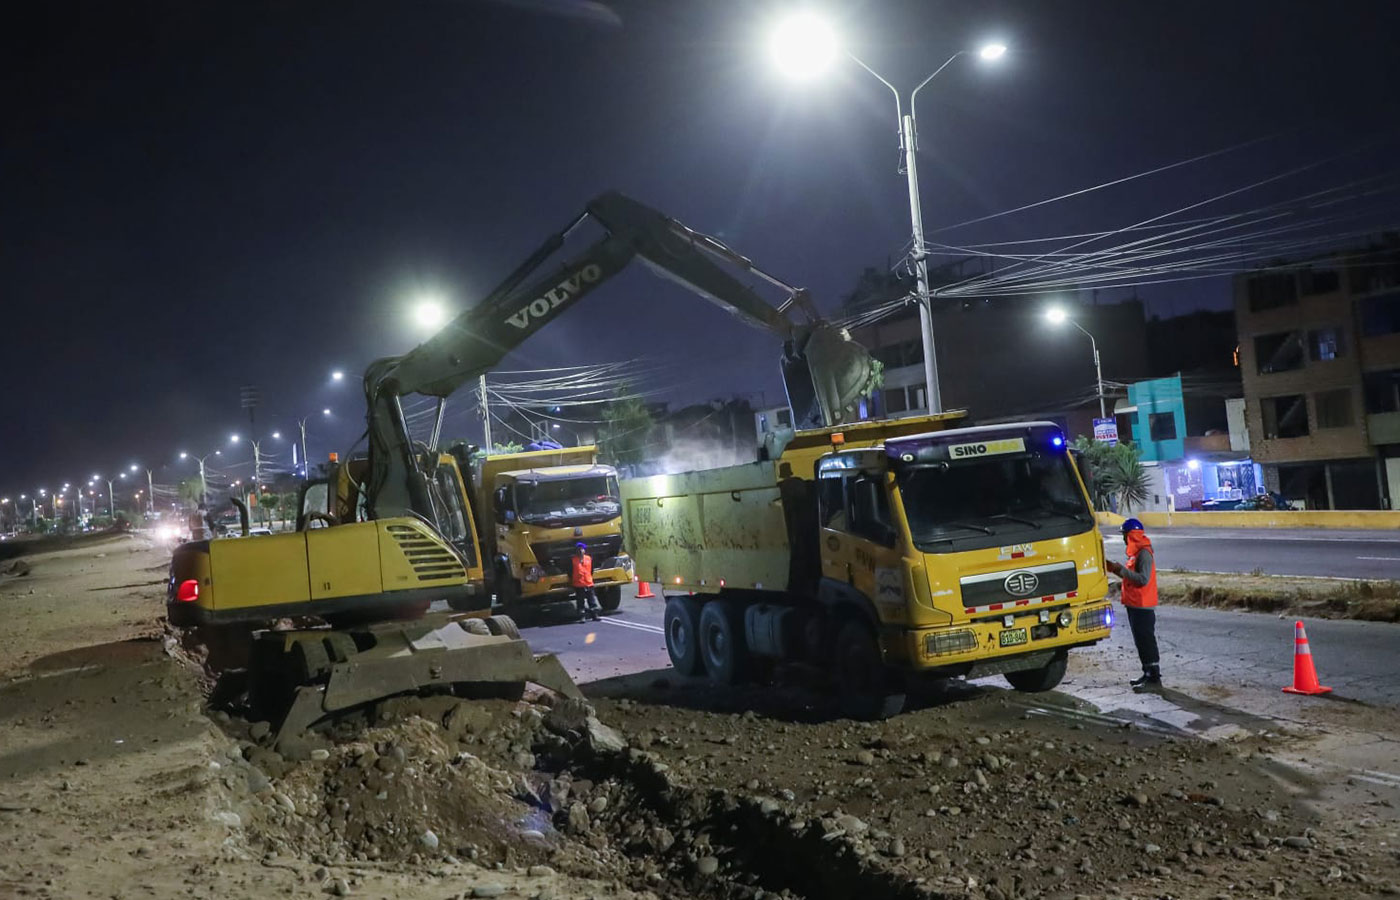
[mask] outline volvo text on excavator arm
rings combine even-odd
[[[845,331],[820,320],[807,292],[768,274],[721,243],[617,192],[608,192],[592,200],[580,216],[548,240],[480,302],[408,354],[376,360],[365,373],[364,386],[368,407],[369,474],[365,492],[367,510],[373,519],[413,512],[436,521],[436,504],[405,421],[400,398],[411,393],[444,399],[465,383],[490,370],[508,353],[638,257],[654,270],[722,306],[750,324],[774,332],[783,342],[782,372],[797,428],[830,426],[845,421],[857,400],[878,386],[879,366]],[[577,257],[527,282],[562,246],[573,231],[590,219],[601,225],[607,234]],[[787,295],[780,303],[770,303],[729,270],[758,277]],[[803,313],[801,322],[791,316],[794,306]]]

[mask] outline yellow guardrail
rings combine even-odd
[[[1364,529],[1384,530],[1400,528],[1400,511],[1382,510],[1226,511],[1207,512],[1145,512],[1133,514],[1148,528],[1165,527],[1273,528]],[[1125,516],[1100,510],[1097,514],[1101,526],[1120,528]]]

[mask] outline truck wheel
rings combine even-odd
[[[747,654],[742,623],[727,603],[720,601],[711,601],[702,606],[699,623],[699,638],[700,652],[710,679],[717,684],[728,685],[738,684],[745,679]]]
[[[875,634],[864,622],[852,620],[845,623],[839,632],[835,648],[835,669],[843,712],[850,718],[865,720],[877,720],[892,717],[902,711],[906,700],[905,692],[895,676],[884,664]]]
[[[620,606],[622,595],[622,587],[619,585],[598,588],[597,593],[601,608],[605,612],[615,612]]]
[[[486,626],[492,635],[503,636],[516,640],[522,639],[521,633],[513,619],[507,615],[492,615],[485,619]]]
[[[691,677],[700,675],[702,667],[698,638],[700,605],[691,597],[667,597],[663,622],[667,651],[673,666],[680,675]]]
[[[1021,692],[1034,693],[1049,691],[1057,687],[1066,673],[1067,665],[1067,653],[1061,652],[1043,667],[1032,669],[1006,673],[1005,677],[1014,689]]]

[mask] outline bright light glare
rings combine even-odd
[[[801,13],[786,19],[774,29],[770,42],[770,51],[775,65],[788,77],[803,80],[818,76],[830,66],[838,54],[839,47],[835,32],[827,21],[811,13]]]
[[[446,321],[447,315],[445,307],[439,300],[432,298],[426,298],[419,301],[413,309],[413,316],[415,324],[420,328],[426,331],[436,330]]]
[[[1045,318],[1052,324],[1062,324],[1067,320],[1068,316],[1065,310],[1061,307],[1055,306],[1047,309],[1045,313]]]
[[[328,408],[324,408],[322,412],[324,417],[325,416],[330,416],[332,411]]]
[[[331,373],[331,377],[333,381],[341,381],[344,377],[343,371],[336,370]]]
[[[182,459],[186,459],[188,456],[187,452],[180,452],[179,454],[179,458]]]
[[[280,436],[280,431],[274,431],[271,436],[275,439],[280,439],[281,435]]]
[[[138,466],[135,464],[133,464],[129,466],[129,471],[134,472],[138,471]]]
[[[235,444],[239,442],[240,438],[238,434],[234,434],[230,436],[230,442]]]
[[[982,60],[993,61],[1002,57],[1006,53],[1007,48],[1004,44],[996,43],[991,43],[982,47],[979,51],[979,55]]]
[[[1196,459],[1190,459],[1187,464],[1189,469],[1194,470],[1198,470],[1200,467],[1200,461]]]

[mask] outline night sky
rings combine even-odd
[[[132,463],[167,467],[155,480],[178,481],[177,451],[205,452],[248,430],[238,386],[261,386],[265,427],[291,430],[294,417],[333,407],[334,422],[313,421],[312,455],[349,446],[364,425],[358,375],[369,360],[414,346],[407,308],[425,290],[464,310],[602,189],[617,188],[711,234],[835,308],[863,267],[898,259],[910,233],[905,182],[897,175],[894,106],[888,90],[849,63],[818,84],[791,85],[772,70],[763,43],[780,3],[435,0],[431,2],[46,2],[9,8],[0,38],[5,104],[0,154],[0,274],[6,426],[0,448],[0,493],[16,494]],[[920,96],[921,166],[926,228],[948,243],[1007,240],[1117,227],[1305,163],[1341,156],[1276,188],[1230,201],[1239,208],[1395,168],[1400,9],[1387,2],[1037,2],[832,3],[855,52],[897,84],[914,85],[954,51],[998,38],[1012,49],[997,67],[962,59]],[[510,357],[511,369],[662,355],[690,368],[678,401],[760,390],[779,400],[775,341],[636,267]],[[936,229],[1256,138],[1266,139],[1240,151],[1123,188],[940,234]],[[1150,311],[1163,315],[1228,304],[1228,279],[1145,289]]]

